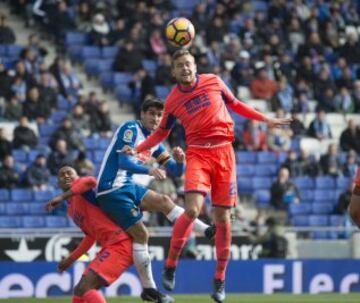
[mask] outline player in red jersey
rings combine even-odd
[[[274,119],[266,116],[236,99],[230,90],[219,77],[213,74],[205,74],[197,75],[197,69],[194,57],[186,50],[182,49],[174,52],[172,64],[172,74],[177,82],[165,101],[164,115],[159,128],[142,143],[134,149],[125,146],[123,152],[129,154],[135,154],[151,148],[167,138],[177,118],[185,128],[186,140],[187,144],[185,181],[186,203],[185,213],[179,217],[174,226],[170,248],[163,275],[163,284],[166,289],[173,290],[175,283],[175,270],[179,256],[190,234],[193,222],[199,215],[206,194],[211,190],[212,205],[214,209],[214,217],[216,228],[215,244],[216,248],[217,262],[212,298],[217,302],[223,302],[225,298],[224,283],[226,269],[230,253],[231,237],[230,209],[236,205],[237,199],[237,188],[235,166],[235,158],[232,143],[234,139],[234,124],[226,107],[227,106],[237,113],[248,118],[265,122],[270,128],[289,124],[291,119]]]
[[[93,190],[96,186],[96,178],[91,176],[87,177],[79,177],[74,169],[68,166],[66,166],[60,169],[58,176],[59,185],[64,191],[63,193],[54,198],[46,204],[47,211],[50,211],[61,204],[65,200],[69,200],[68,210],[68,214],[86,235],[85,237],[77,247],[69,256],[61,261],[58,266],[59,271],[62,272],[72,265],[76,260],[90,249],[96,241],[101,246],[101,250],[87,268],[78,284],[74,287],[74,294],[72,299],[72,303],[106,303],[105,299],[101,293],[97,291],[99,288],[108,286],[112,283],[127,269],[133,264],[132,251],[132,247],[133,243],[131,237],[105,215],[97,205],[95,194]],[[160,303],[171,303],[175,300],[169,296],[162,294],[155,289],[144,289],[141,295],[142,300]]]
[[[353,189],[349,207],[349,213],[352,219],[356,225],[360,228],[360,167],[358,167],[356,177],[354,181]]]

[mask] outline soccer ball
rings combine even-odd
[[[190,46],[191,43],[195,36],[195,30],[193,24],[187,19],[183,17],[178,17],[180,18],[175,18],[169,21],[167,25],[166,26],[166,37],[170,44],[176,47],[185,47]]]

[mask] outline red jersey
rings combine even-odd
[[[166,138],[175,122],[177,118],[185,128],[185,132],[187,145],[202,146],[212,146],[234,141],[234,123],[225,105],[227,105],[236,112],[246,117],[262,121],[265,119],[265,116],[243,103],[236,99],[230,90],[219,77],[213,74],[203,74],[197,76],[195,83],[192,87],[185,88],[179,84],[173,88],[165,102],[164,114],[159,128],[141,144],[135,150],[141,152],[154,146]]]
[[[96,178],[88,176],[90,177],[82,177],[73,182],[70,190],[75,194],[69,199],[68,214],[74,222],[86,234],[86,238],[83,241],[83,245],[80,245],[80,249],[76,249],[72,254],[72,258],[75,259],[88,250],[96,241],[103,247],[105,247],[129,239],[129,236],[117,225],[110,220],[103,212],[100,208],[96,206],[95,193],[93,189],[96,185]]]

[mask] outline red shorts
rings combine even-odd
[[[237,191],[236,172],[235,155],[231,143],[220,146],[207,148],[199,147],[189,147],[186,152],[185,192],[197,191],[206,194],[211,191],[212,206],[234,207],[237,202]]]
[[[99,277],[103,279],[106,285],[110,285],[126,270],[133,264],[132,251],[132,240],[128,239],[103,248],[100,251],[96,256],[96,258],[90,262],[89,266],[85,269],[84,275],[86,275],[90,270],[96,273]]]

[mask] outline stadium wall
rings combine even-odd
[[[296,294],[307,293],[337,292],[341,293],[360,292],[360,260],[346,260],[267,260],[245,261],[231,261],[227,275],[227,291],[231,293],[264,293],[269,294],[277,292],[292,293]],[[70,295],[73,287],[79,279],[87,263],[78,262],[67,272],[60,274],[56,272],[57,263],[36,261],[34,262],[0,262],[0,298],[23,297],[39,297]],[[207,293],[211,291],[212,276],[215,265],[215,261],[182,261],[177,271],[177,283],[174,292],[179,294],[192,293]],[[127,272],[122,275],[114,284],[105,290],[105,295],[109,297],[120,295],[129,295],[138,296],[141,291],[140,281],[135,273],[134,268],[130,268]],[[158,285],[162,284],[159,280],[163,266],[163,262],[153,261],[154,272]]]

